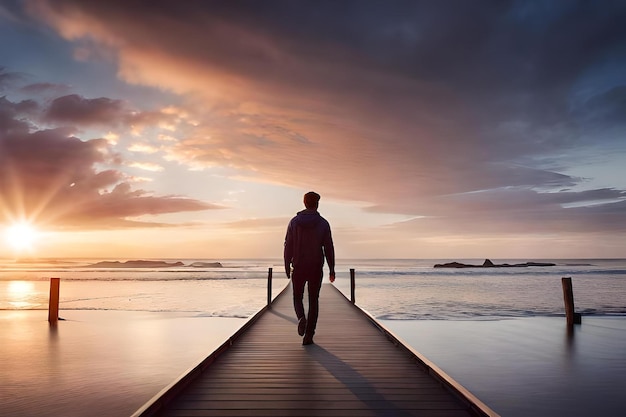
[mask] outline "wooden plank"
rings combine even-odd
[[[398,340],[392,340],[358,308],[350,303],[332,285],[324,284],[321,292],[319,321],[314,345],[302,346],[298,335],[290,290],[283,293],[274,301],[271,307],[240,335],[224,353],[217,357],[169,402],[145,408],[144,412],[135,416],[262,416],[422,416],[426,417],[487,415],[498,416],[490,410],[486,415],[459,398],[440,378],[433,378],[431,367],[409,350],[400,348]]]

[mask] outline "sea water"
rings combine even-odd
[[[546,267],[475,268],[460,269],[432,268],[438,260],[350,260],[338,266],[336,286],[349,295],[349,268],[355,268],[357,302],[379,319],[404,320],[498,319],[516,317],[557,316],[563,314],[562,277],[572,277],[577,311],[587,316],[626,316],[626,260],[552,260],[557,265]],[[221,262],[222,267],[191,267],[202,260],[188,259],[179,267],[135,268],[93,268],[94,260],[70,260],[51,263],[0,263],[0,310],[47,309],[50,276],[61,278],[62,286],[60,309],[65,310],[110,310],[176,312],[192,312],[218,317],[247,317],[263,306],[266,299],[268,269],[272,268],[275,293],[286,281],[281,260],[230,260]],[[498,264],[520,262],[513,260],[493,260]],[[461,260],[467,263],[482,263],[475,260]],[[164,260],[170,264],[176,260]]]
[[[552,260],[556,266],[534,267],[448,269],[432,268],[442,260],[342,260],[337,267],[337,288],[350,296],[349,268],[356,270],[356,302],[503,416],[596,415],[623,415],[619,399],[626,380],[626,260],[586,260]],[[3,387],[13,387],[0,394],[0,406],[16,415],[91,415],[94,409],[84,409],[86,398],[92,398],[100,415],[128,415],[224,340],[266,303],[268,271],[272,267],[274,296],[288,283],[280,260],[221,260],[221,267],[191,266],[216,260],[187,259],[179,267],[131,268],[93,268],[97,260],[62,260],[19,263],[5,260],[0,267],[0,328],[3,340],[0,362],[0,376]],[[61,277],[60,315],[69,321],[60,323],[56,334],[45,327],[50,277]],[[568,331],[563,316],[562,277],[572,277],[576,310],[583,313],[583,324]],[[120,375],[126,382],[112,400],[100,389],[104,383],[120,384]],[[21,346],[48,350],[33,368],[34,351],[26,354]],[[65,391],[46,390],[46,383],[57,387],[60,380],[67,384]],[[67,362],[64,367],[50,361],[60,356]],[[524,262],[517,260],[492,260],[497,264]],[[479,265],[483,260],[456,260]],[[80,354],[88,348],[97,358]],[[68,353],[61,356],[51,350]]]

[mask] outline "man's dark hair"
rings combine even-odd
[[[304,204],[307,209],[317,209],[319,204],[319,201],[321,197],[320,195],[312,191],[308,192],[304,195]]]

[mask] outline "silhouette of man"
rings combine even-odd
[[[303,345],[312,344],[318,318],[319,306],[319,297],[323,276],[324,257],[327,262],[330,270],[329,275],[330,282],[335,282],[335,257],[330,225],[317,211],[321,195],[311,191],[304,195],[304,204],[306,209],[299,212],[290,222],[287,228],[284,249],[284,264],[287,277],[292,279],[293,297],[295,312],[298,319],[298,334],[303,337]],[[308,282],[308,299],[309,309],[306,317],[303,304],[304,287]]]

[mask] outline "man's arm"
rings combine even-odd
[[[290,278],[291,272],[291,264],[293,256],[293,235],[291,225],[291,221],[287,228],[284,246],[284,263],[285,271],[287,278]]]
[[[334,245],[331,232],[330,226],[329,225],[326,233],[323,244],[324,253],[329,267],[329,279],[331,283],[335,281],[335,258]]]

